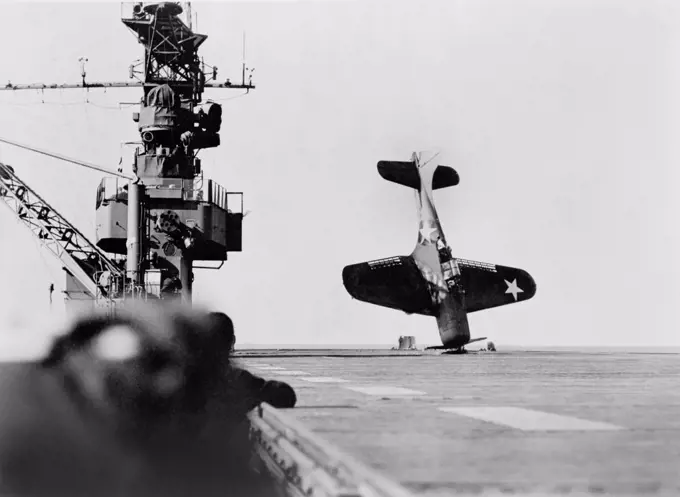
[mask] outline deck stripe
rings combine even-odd
[[[307,372],[291,370],[291,371],[281,369],[283,370],[273,370],[272,373],[280,375],[295,376],[310,375]]]
[[[253,365],[249,367],[251,367],[262,370],[270,370],[272,371],[283,370],[286,368],[281,367],[264,365],[260,366],[261,365]]]
[[[309,377],[301,378],[301,380],[314,383],[348,383],[349,381],[344,379],[329,377],[317,376],[319,377]]]
[[[621,430],[626,428],[607,423],[590,421],[573,417],[515,407],[439,407],[440,411],[466,416],[488,422],[507,426],[525,431],[587,431],[610,430]]]
[[[377,396],[382,395],[425,395],[425,392],[398,387],[388,386],[379,386],[368,386],[344,387],[348,389],[369,395],[373,395]]]

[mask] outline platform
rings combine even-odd
[[[447,356],[435,352],[357,351],[274,351],[237,351],[238,360],[258,374],[291,382],[298,392],[298,407],[284,412],[324,439],[420,496],[501,494],[566,495],[680,495],[680,354],[541,352],[489,352]]]

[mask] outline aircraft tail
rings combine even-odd
[[[415,189],[420,191],[421,182],[415,161],[378,161],[378,172],[385,180]],[[450,187],[459,184],[460,180],[458,173],[452,167],[439,165],[434,171],[432,189],[435,190]]]

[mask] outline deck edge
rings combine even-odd
[[[302,496],[355,497],[415,497],[410,491],[365,465],[312,432],[290,416],[265,403],[250,413],[250,436],[257,455],[271,475],[283,485],[291,495]]]

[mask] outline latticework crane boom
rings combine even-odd
[[[98,300],[112,297],[117,291],[123,290],[124,272],[98,248],[15,174],[12,168],[0,163],[0,197],[24,225],[28,227],[46,248],[63,263],[64,267],[78,280],[93,299]]]

